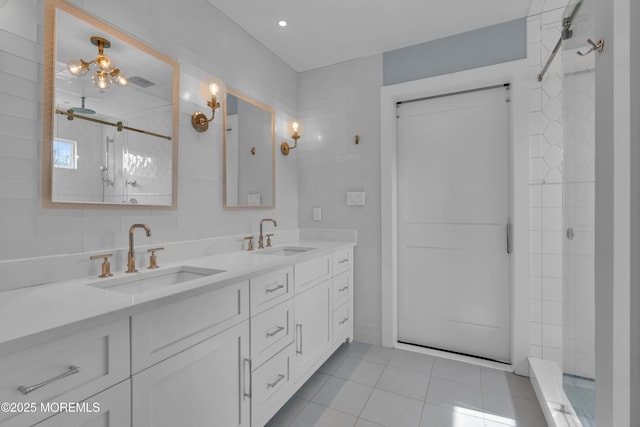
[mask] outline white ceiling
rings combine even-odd
[[[207,0],[298,72],[304,71],[424,42],[526,16],[532,0],[213,0]],[[289,25],[283,28],[278,26],[278,20],[286,20]]]

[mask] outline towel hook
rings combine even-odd
[[[587,52],[583,53],[581,51],[577,51],[576,53],[581,56],[585,56],[595,51],[599,53],[601,53],[603,49],[605,44],[604,39],[600,39],[597,43],[593,42],[593,40],[589,38],[587,42],[591,47]]]

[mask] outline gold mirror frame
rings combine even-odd
[[[43,89],[43,138],[42,161],[42,191],[41,195],[42,207],[47,208],[111,208],[115,207],[138,208],[177,209],[178,175],[179,83],[180,76],[178,63],[125,33],[101,21],[95,17],[67,3],[63,0],[45,0],[44,68]],[[173,69],[172,109],[171,153],[172,157],[171,168],[171,204],[162,205],[123,203],[95,202],[65,202],[53,201],[52,187],[53,177],[53,152],[56,79],[55,71],[57,32],[56,14],[59,9],[107,34],[169,65]]]
[[[276,205],[276,185],[275,154],[275,110],[271,107],[255,100],[231,88],[227,88],[227,97],[230,95],[236,97],[239,101],[243,101],[271,114],[270,128],[270,146],[271,154],[270,158],[271,174],[271,188],[272,196],[270,205],[254,205],[244,204],[228,205],[229,198],[227,193],[228,181],[227,175],[230,169],[227,164],[227,152],[228,148],[227,135],[229,128],[227,121],[227,104],[226,100],[223,105],[222,137],[223,145],[222,161],[223,165],[223,177],[222,181],[223,187],[223,205],[225,209],[273,209]],[[251,144],[251,148],[245,147],[246,149],[241,154],[247,156],[255,156],[269,141],[256,141]],[[238,174],[249,174],[252,170],[246,170],[242,171],[238,170]]]

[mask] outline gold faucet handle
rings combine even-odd
[[[248,251],[252,251],[254,250],[253,243],[253,236],[247,236],[249,237],[245,237],[244,240],[248,240],[248,245],[247,249]]]
[[[102,254],[90,256],[91,261],[92,260],[99,259],[103,259],[103,262],[101,266],[102,270],[101,269],[101,274],[98,276],[101,278],[105,278],[114,275],[110,273],[110,262],[107,260],[114,255],[110,253],[111,254]]]
[[[146,251],[151,254],[150,257],[150,265],[146,268],[151,269],[156,269],[159,267],[157,263],[157,257],[156,252],[164,250],[164,247],[159,247],[155,248],[151,248]]]
[[[275,234],[271,233],[270,234],[266,234],[267,240],[266,245],[267,249],[269,247],[271,247],[271,237]]]

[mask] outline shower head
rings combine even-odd
[[[93,114],[97,113],[93,110],[85,108],[85,101],[86,97],[82,96],[81,99],[81,107],[75,107],[71,108],[72,113],[85,114]]]

